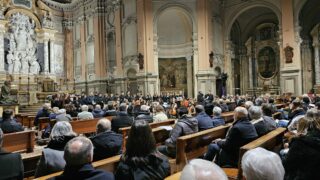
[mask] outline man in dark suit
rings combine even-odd
[[[211,117],[209,116],[205,113],[203,105],[197,105],[195,108],[197,114],[195,118],[198,120],[198,127],[199,131],[202,131],[208,129],[213,128],[213,125]]]
[[[100,119],[97,124],[97,135],[91,138],[91,140],[94,146],[94,158],[93,156],[94,161],[100,160],[103,159],[117,155],[121,153],[122,139],[122,135],[111,131],[111,122],[107,119]]]
[[[234,117],[235,121],[229,130],[227,134],[225,139],[221,140],[222,139],[217,139],[212,143],[208,146],[208,150],[205,156],[206,160],[212,161],[217,154],[222,150],[218,157],[216,159],[217,163],[221,166],[229,166],[236,167],[238,162],[239,153],[240,147],[256,139],[258,135],[255,128],[249,120],[248,117],[248,111],[243,107],[237,107],[234,111]]]
[[[64,154],[64,158],[66,162],[66,166],[65,166],[63,174],[59,176],[52,178],[58,180],[68,180],[72,179],[83,180],[114,180],[114,176],[112,173],[104,171],[99,169],[95,169],[92,165],[93,155],[93,146],[91,142],[87,137],[79,136],[69,141],[65,147]]]
[[[4,135],[1,129],[0,130],[0,162],[1,166],[0,171],[0,179],[11,179],[22,180],[23,178],[23,174],[24,170],[23,163],[21,157],[22,156],[18,153],[11,153],[5,152],[2,148],[2,144]]]
[[[111,120],[112,126],[112,131],[118,133],[119,128],[127,127],[132,125],[133,121],[133,118],[128,115],[127,110],[127,105],[125,104],[120,104],[119,108],[119,112],[117,116],[112,118],[112,122]]]

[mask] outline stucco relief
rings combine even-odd
[[[28,73],[35,74],[39,74],[40,70],[40,66],[36,56],[37,48],[36,35],[34,30],[35,28],[35,23],[32,19],[25,15],[21,13],[16,13],[11,16],[9,20],[10,20],[10,27],[8,32],[9,46],[9,50],[7,55],[8,73],[11,74],[15,73],[28,74]]]

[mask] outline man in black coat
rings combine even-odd
[[[4,135],[1,129],[0,130],[0,162],[1,166],[0,171],[0,179],[11,179],[22,180],[23,178],[23,174],[24,170],[23,163],[21,157],[22,156],[18,153],[9,153],[4,151],[1,147],[2,147],[3,137]]]
[[[120,104],[119,108],[119,112],[117,116],[112,118],[111,124],[112,130],[113,131],[117,133],[120,128],[131,126],[133,122],[133,118],[128,115],[127,110],[127,105],[125,104]]]
[[[138,114],[138,115],[135,120],[144,120],[148,122],[148,123],[152,123],[153,122],[153,118],[151,114],[150,116],[150,107],[146,105],[142,105],[140,108],[140,110]]]
[[[64,152],[64,158],[66,162],[66,166],[65,166],[63,174],[59,176],[52,178],[58,180],[68,180],[72,179],[83,180],[114,180],[114,176],[112,173],[99,169],[94,169],[91,163],[93,159],[93,146],[91,142],[87,137],[79,136],[69,141],[66,146]]]
[[[6,133],[10,133],[19,132],[24,130],[23,126],[19,123],[17,122],[15,118],[13,118],[13,110],[9,109],[7,109],[3,111],[2,117],[2,121],[0,122],[0,126],[3,132]]]
[[[94,155],[93,160],[95,161],[103,159],[117,155],[121,153],[122,139],[122,135],[111,131],[111,122],[107,119],[100,119],[97,124],[97,135],[91,138],[91,140],[94,146]]]
[[[248,117],[248,111],[243,107],[237,107],[234,111],[234,115],[235,121],[229,130],[226,136],[226,139],[220,140],[222,139],[216,139],[214,143],[212,143],[208,146],[208,150],[205,156],[206,160],[212,161],[217,154],[222,150],[217,159],[217,163],[221,166],[225,166],[226,165],[236,167],[238,162],[239,153],[240,147],[256,139],[258,135],[255,128],[249,120]]]
[[[208,129],[213,128],[213,123],[211,117],[207,115],[204,111],[204,109],[203,105],[197,105],[195,108],[197,114],[195,118],[197,119],[198,123],[198,127],[199,131],[202,131]]]

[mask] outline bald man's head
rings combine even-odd
[[[80,136],[82,137],[77,137],[69,141],[66,145],[64,151],[64,158],[66,162],[67,165],[72,166],[78,166],[83,165],[89,163],[91,163],[93,158],[93,146],[91,142],[88,138],[84,137]]]

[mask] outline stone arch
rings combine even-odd
[[[232,18],[230,18],[227,20],[225,22],[226,31],[224,32],[228,32],[225,35],[225,39],[228,40],[230,35],[231,29],[233,25],[236,20],[242,13],[254,8],[259,7],[264,7],[269,9],[276,14],[277,17],[279,22],[279,27],[282,23],[281,22],[282,18],[281,17],[281,13],[280,9],[276,6],[274,4],[263,1],[259,1],[259,2],[254,1],[252,4],[251,2],[248,6],[247,4],[239,6],[233,10],[233,12],[228,16]]]
[[[5,18],[8,19],[11,15],[16,13],[20,13],[24,14],[34,20],[34,21],[36,25],[36,29],[41,29],[41,24],[39,18],[33,13],[29,11],[24,9],[16,8],[17,9],[12,9],[8,11],[5,15]]]

